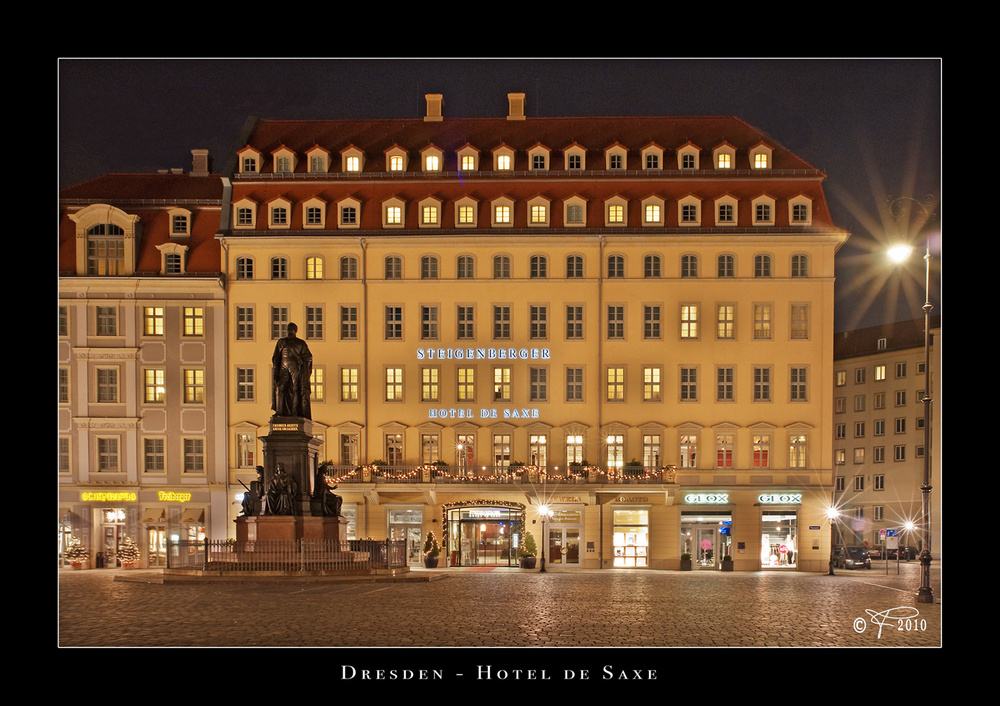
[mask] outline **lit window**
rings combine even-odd
[[[768,168],[768,155],[760,153],[754,156],[754,164],[755,168]]]
[[[346,158],[345,165],[346,171],[351,172],[356,172],[360,171],[360,157],[356,156],[350,156]]]
[[[717,169],[728,169],[732,167],[731,160],[731,155],[724,153],[719,153],[717,161]]]
[[[402,155],[391,155],[390,160],[389,167],[390,171],[403,171],[404,167],[404,161]]]

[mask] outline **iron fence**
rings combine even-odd
[[[185,541],[168,543],[168,569],[193,569],[228,572],[245,571],[369,571],[375,569],[393,569],[406,567],[406,549],[404,541],[378,540],[275,540],[238,542],[230,540],[206,540],[201,542]]]

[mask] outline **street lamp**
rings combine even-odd
[[[832,576],[835,575],[834,570],[834,558],[835,536],[835,524],[840,514],[836,507],[830,507],[827,511],[827,516],[830,522],[831,528],[831,542],[829,562],[828,575]]]
[[[930,567],[931,561],[930,538],[931,416],[932,410],[930,348],[930,313],[933,308],[930,302],[930,238],[928,234],[925,246],[925,302],[922,308],[924,313],[925,392],[922,401],[924,405],[924,440],[923,481],[921,487],[921,511],[923,516],[922,531],[922,548],[919,556],[921,568],[921,582],[916,599],[918,603],[934,603],[934,598],[930,583]],[[888,252],[891,259],[898,263],[908,258],[913,249],[907,245],[893,246]],[[890,211],[905,201],[914,203],[922,210],[926,221],[928,214],[927,209],[916,200],[904,197],[890,200]]]

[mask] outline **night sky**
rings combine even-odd
[[[425,93],[444,94],[444,118],[506,116],[508,92],[526,93],[526,116],[621,115],[733,115],[754,126],[827,174],[825,189],[835,223],[853,235],[838,254],[836,330],[922,317],[924,297],[924,262],[916,256],[905,267],[890,268],[882,254],[885,244],[904,234],[923,252],[927,234],[932,233],[934,314],[942,313],[937,291],[941,220],[941,119],[942,63],[939,59],[760,59],[706,60],[678,59],[392,59],[257,59],[248,60],[64,59],[58,61],[59,187],[75,184],[107,173],[148,172],[169,168],[191,169],[191,149],[209,148],[216,172],[225,169],[234,154],[241,129],[249,117],[302,119],[379,118],[419,118],[425,114]],[[909,217],[894,222],[886,209],[888,196],[917,199],[932,217],[921,230],[915,208]]]

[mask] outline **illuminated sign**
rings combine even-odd
[[[487,408],[478,409],[478,418],[535,419],[539,418],[539,410],[535,408],[505,408],[500,410]],[[477,411],[472,409],[441,408],[428,410],[428,417],[433,419],[462,418],[460,419],[477,418]]]
[[[725,504],[729,502],[727,493],[706,494],[692,493],[684,496],[685,502],[689,504]]]
[[[517,360],[550,359],[550,349],[546,348],[459,348],[422,348],[416,350],[416,356],[418,360]]]
[[[802,493],[766,493],[758,496],[758,501],[762,504],[801,504],[802,500]]]
[[[192,494],[188,492],[159,491],[158,496],[159,500],[166,501],[187,502],[191,500]]]
[[[136,493],[132,492],[81,492],[81,500],[88,502],[131,502],[137,499]]]

